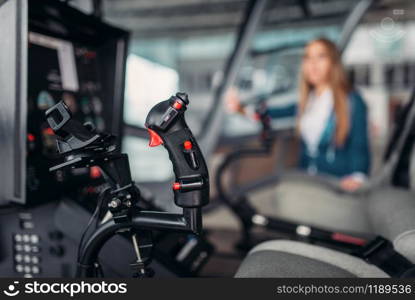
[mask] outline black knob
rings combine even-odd
[[[188,96],[187,94],[182,92],[178,92],[176,95],[176,97],[180,98],[187,106],[189,103]]]

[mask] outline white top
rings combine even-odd
[[[327,89],[318,96],[314,91],[310,93],[304,112],[300,120],[300,132],[303,139],[311,156],[316,156],[321,138],[326,128],[331,114],[333,110],[334,105],[334,101],[333,94],[331,89]]]

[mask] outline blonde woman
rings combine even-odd
[[[343,188],[352,191],[358,189],[364,181],[370,169],[370,159],[368,137],[368,131],[367,108],[361,96],[355,91],[350,86],[341,62],[340,54],[334,43],[323,38],[310,41],[305,48],[300,77],[299,92],[299,103],[285,108],[270,109],[271,118],[285,117],[291,115],[297,115],[297,131],[301,141],[301,152],[298,166],[312,174],[326,174],[339,177]],[[228,97],[228,104],[232,110],[246,112],[240,104],[236,95]]]

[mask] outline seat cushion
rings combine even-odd
[[[235,277],[272,277],[276,278],[281,277],[388,277],[388,275],[374,265],[371,265],[360,259],[344,253],[329,249],[296,241],[283,240],[267,241],[257,246],[250,252],[241,265],[236,273]]]
[[[327,277],[357,277],[343,269],[337,267],[317,260],[306,257],[285,252],[266,250],[257,251],[246,258],[239,268],[235,276],[239,278],[291,278],[289,277],[300,278]]]
[[[296,223],[310,225],[327,229],[333,231],[338,231],[354,233],[365,235],[370,235],[372,231],[367,213],[367,200],[359,196],[336,192],[334,190],[315,183],[310,179],[305,180],[290,177],[282,181],[277,185],[252,194],[250,198],[253,205],[263,214],[288,220]]]
[[[377,234],[382,236],[393,242],[395,250],[399,252],[411,261],[415,263],[415,192],[404,189],[391,188],[375,189],[370,195],[368,209],[372,226]]]

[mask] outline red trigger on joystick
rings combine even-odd
[[[155,147],[160,145],[163,144],[163,140],[162,139],[154,130],[148,129],[147,129],[149,133],[150,137],[149,147]]]

